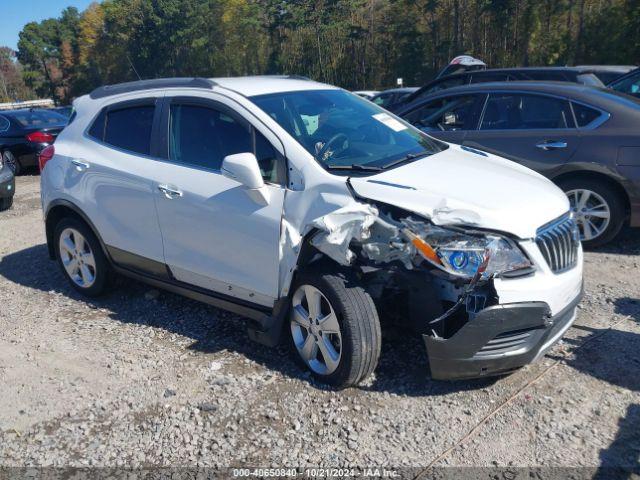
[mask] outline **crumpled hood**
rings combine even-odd
[[[350,181],[353,188],[359,196],[393,205],[429,218],[437,225],[468,225],[510,233],[521,238],[534,238],[539,227],[568,212],[570,203],[564,193],[549,180],[535,172],[518,164],[494,155],[470,152],[456,145],[450,145],[448,149],[435,155],[369,177],[352,177]]]

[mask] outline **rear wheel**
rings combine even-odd
[[[617,191],[605,183],[590,179],[572,179],[560,182],[560,186],[569,198],[571,208],[578,225],[582,242],[585,247],[595,247],[603,245],[613,240],[620,231],[623,225],[625,216],[624,202]]]
[[[5,164],[11,169],[15,176],[19,175],[22,170],[20,163],[10,151],[5,151],[2,155],[4,165]]]
[[[58,261],[61,268],[68,280],[75,289],[84,295],[94,297],[105,293],[110,275],[109,265],[99,242],[91,230],[83,223],[73,218],[64,218],[56,225],[54,237]]]
[[[302,273],[298,277],[293,292],[290,314],[290,326],[291,340],[295,357],[321,381],[341,388],[355,385],[375,371],[380,353],[381,335],[378,314],[372,298],[362,287],[355,276],[347,269],[328,269]]]

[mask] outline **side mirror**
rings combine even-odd
[[[268,191],[265,186],[264,182],[257,159],[253,153],[246,152],[227,156],[223,160],[221,172],[224,176],[238,182],[247,188],[248,195],[257,203],[267,205],[269,198]]]

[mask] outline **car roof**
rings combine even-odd
[[[236,92],[248,97],[267,94],[311,90],[315,90],[340,89],[337,87],[313,81],[305,77],[297,76],[292,76],[276,75],[270,76],[266,75],[264,76],[254,76],[232,77],[214,78],[210,79],[216,85]]]
[[[93,100],[135,92],[142,92],[150,90],[163,90],[171,88],[194,88],[208,90],[219,88],[227,89],[248,97],[258,95],[296,91],[338,89],[337,87],[312,81],[305,77],[289,75],[280,75],[266,76],[252,76],[209,78],[186,77],[149,79],[102,86],[95,89],[88,95]]]
[[[496,91],[521,91],[537,93],[543,93],[551,95],[564,96],[580,102],[604,106],[607,104],[626,105],[636,109],[640,108],[640,101],[631,97],[617,93],[609,89],[601,87],[595,87],[569,82],[537,81],[512,81],[510,82],[494,82],[480,83],[453,87],[433,93],[422,98],[417,102],[410,104],[413,108],[416,104],[421,104],[429,99],[444,96],[466,93],[476,93]],[[409,103],[405,109],[409,110]]]

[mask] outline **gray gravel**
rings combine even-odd
[[[14,208],[0,216],[0,466],[152,466],[156,465],[215,466],[425,466],[434,461],[436,465],[492,466],[623,466],[640,470],[640,242],[637,230],[628,230],[617,244],[586,255],[586,293],[575,328],[543,360],[502,379],[455,382],[430,381],[424,349],[418,339],[386,327],[380,365],[373,378],[362,387],[336,392],[317,384],[293,362],[285,348],[267,349],[247,340],[243,318],[122,278],[114,292],[102,299],[88,302],[70,289],[46,251],[39,200],[39,177],[19,176]]]

